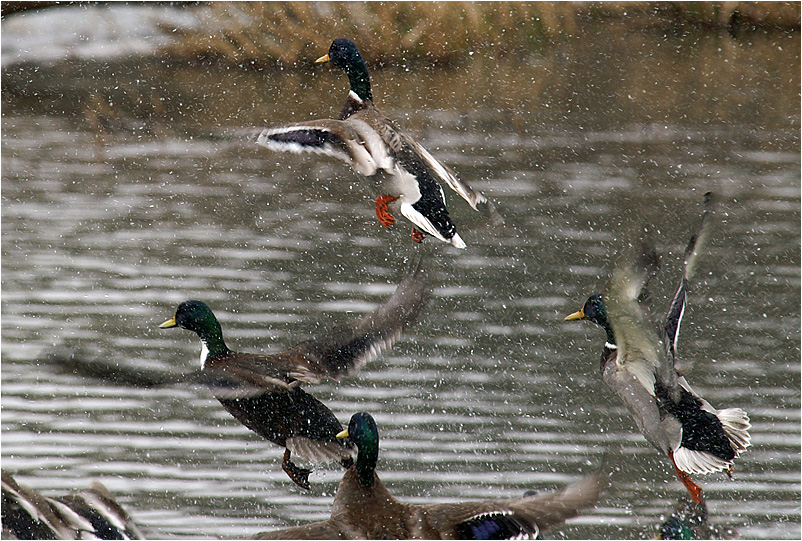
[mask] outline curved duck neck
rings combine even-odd
[[[348,74],[351,87],[347,98],[340,113],[339,119],[344,120],[348,118],[352,115],[368,107],[372,102],[372,95],[370,87],[369,77],[366,69],[363,71],[355,71],[352,69],[346,69],[346,73]]]
[[[617,349],[615,338],[612,328],[609,322],[605,321],[602,325],[606,333],[606,340],[605,347],[609,349]]]
[[[345,71],[349,79],[350,85],[350,91],[360,102],[373,101],[369,75],[366,66],[360,57],[359,61],[346,67]]]
[[[208,357],[220,355],[230,352],[224,340],[221,326],[216,319],[212,322],[208,322],[204,327],[199,328],[195,331],[198,335],[202,342],[201,363],[201,368],[205,367],[205,362]]]
[[[360,484],[366,487],[371,487],[374,482],[374,477],[378,456],[378,447],[371,447],[373,448],[364,449],[360,448],[355,465],[356,470]]]

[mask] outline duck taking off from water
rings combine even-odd
[[[265,129],[257,136],[257,144],[276,151],[307,152],[331,156],[351,165],[360,175],[369,176],[383,173],[385,193],[376,199],[376,214],[381,224],[389,228],[396,222],[390,210],[399,212],[414,224],[412,236],[419,243],[427,234],[461,249],[466,246],[449,216],[441,183],[445,183],[461,196],[476,210],[479,204],[485,204],[491,214],[495,211],[484,196],[475,191],[384,115],[374,105],[368,71],[361,54],[354,42],[345,38],[338,38],[332,43],[328,54],[318,59],[317,63],[330,62],[347,73],[351,89],[338,119],[324,119]]]
[[[651,242],[642,242],[637,257],[624,260],[617,268],[604,293],[591,296],[581,310],[567,316],[565,320],[589,320],[599,325],[606,330],[606,340],[601,359],[602,380],[628,407],[639,429],[651,444],[670,458],[679,479],[685,486],[695,502],[701,502],[701,489],[688,474],[706,474],[724,470],[731,476],[733,460],[750,445],[750,423],[747,414],[739,408],[717,410],[692,390],[685,377],[688,367],[682,365],[677,356],[676,346],[696,257],[706,237],[712,202],[712,194],[706,194],[704,212],[700,228],[690,241],[685,252],[682,278],[662,325],[655,330],[649,317],[647,283],[657,272],[659,265],[658,257]]]

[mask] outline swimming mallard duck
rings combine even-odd
[[[195,332],[202,341],[201,370],[177,375],[115,366],[101,361],[89,362],[66,358],[57,359],[63,370],[120,384],[148,387],[182,384],[188,384],[210,390],[228,412],[248,428],[272,442],[286,449],[281,467],[296,484],[308,490],[310,470],[299,468],[290,459],[292,453],[315,463],[338,461],[345,467],[351,466],[352,456],[347,445],[335,437],[343,427],[328,407],[299,387],[303,383],[317,383],[327,378],[337,381],[352,374],[364,364],[394,342],[406,327],[419,316],[428,300],[430,289],[422,259],[417,259],[410,267],[394,294],[374,312],[316,338],[304,342],[281,353],[266,355],[234,352],[225,343],[221,326],[209,307],[201,301],[193,300],[180,303],[174,317],[161,324],[161,328],[181,328]]]
[[[602,475],[597,473],[556,493],[541,496],[535,495],[520,498],[423,505],[414,505],[402,503],[390,494],[375,472],[379,450],[379,433],[375,422],[370,414],[362,412],[352,415],[347,429],[336,437],[351,440],[358,450],[356,461],[346,472],[337,490],[329,520],[288,529],[266,532],[258,535],[256,539],[325,539],[348,538],[387,539],[534,539],[542,531],[562,523],[567,519],[577,515],[580,509],[595,505],[603,485]]]
[[[98,481],[93,481],[86,491],[59,497],[46,497],[31,488],[18,484],[11,474],[2,470],[2,539],[144,539],[143,535],[127,513],[114,498],[107,488]]]
[[[628,407],[640,431],[655,448],[669,456],[678,477],[696,502],[701,501],[701,488],[692,481],[689,474],[706,474],[724,470],[731,475],[733,460],[750,445],[749,418],[740,408],[717,410],[692,390],[685,378],[686,367],[682,367],[677,357],[676,346],[682,317],[685,310],[687,292],[697,254],[707,234],[706,227],[711,209],[711,195],[706,193],[703,217],[697,234],[693,235],[685,251],[682,279],[662,325],[656,332],[647,323],[648,317],[642,310],[642,301],[648,297],[647,282],[657,272],[659,261],[651,243],[643,244],[636,262],[624,261],[616,270],[604,293],[591,296],[581,310],[567,316],[565,320],[589,320],[603,327],[607,337],[601,359],[602,380]]]
[[[380,223],[389,228],[396,222],[389,210],[399,211],[424,233],[413,227],[413,240],[420,241],[427,234],[460,248],[465,248],[465,244],[457,232],[446,208],[443,190],[439,183],[444,182],[459,194],[475,209],[482,203],[489,204],[485,197],[472,189],[449,169],[438,161],[416,141],[402,131],[374,106],[367,67],[355,43],[349,39],[339,38],[332,43],[328,54],[318,59],[317,63],[330,62],[347,73],[350,83],[350,91],[338,120],[325,119],[266,129],[257,136],[257,144],[278,151],[318,153],[340,159],[353,167],[360,175],[371,176],[380,171],[386,172],[385,194],[376,199],[376,213]]]

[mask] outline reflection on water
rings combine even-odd
[[[698,478],[708,496],[712,522],[737,527],[744,537],[799,538],[799,300],[800,236],[798,55],[782,55],[800,39],[683,42],[614,35],[597,50],[579,43],[513,70],[488,64],[474,69],[470,86],[455,72],[376,73],[375,83],[384,103],[445,162],[496,202],[507,224],[490,230],[449,193],[453,217],[469,246],[465,252],[426,242],[438,272],[435,298],[426,314],[394,348],[346,382],[309,388],[345,422],[358,409],[373,412],[382,433],[381,476],[400,498],[417,503],[550,490],[596,468],[611,446],[621,446],[613,488],[597,508],[549,535],[556,537],[650,537],[683,490],[666,462],[639,436],[623,406],[603,386],[596,371],[603,338],[598,328],[561,321],[602,285],[633,219],[640,215],[658,224],[663,266],[662,297],[673,292],[683,247],[698,218],[702,192],[713,188],[723,203],[683,325],[682,355],[698,360],[691,378],[695,388],[717,407],[740,406],[750,413],[754,446],[737,461],[734,481],[723,475]],[[156,87],[181,100],[167,105],[176,117],[150,135],[106,134],[103,147],[75,114],[59,115],[20,96],[4,96],[2,163],[3,466],[33,488],[64,491],[97,476],[115,493],[150,536],[235,536],[327,517],[340,470],[316,470],[311,494],[301,493],[280,470],[280,450],[240,427],[212,398],[181,390],[133,391],[57,375],[36,361],[51,347],[94,349],[121,363],[186,370],[197,363],[198,343],[185,333],[166,333],[156,328],[184,299],[202,298],[216,310],[231,345],[243,351],[279,351],[350,317],[346,312],[368,312],[390,293],[413,246],[404,227],[390,232],[375,222],[370,189],[344,166],[312,158],[300,159],[184,134],[337,112],[346,86],[341,74],[207,74],[208,68],[181,68]],[[99,85],[87,77],[52,84]],[[616,82],[622,71],[641,76]],[[648,48],[656,65],[637,54]],[[759,74],[743,64],[764,65]],[[433,90],[417,103],[422,87]]]

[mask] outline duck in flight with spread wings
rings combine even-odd
[[[607,333],[601,360],[602,380],[628,407],[639,429],[651,444],[670,458],[678,477],[696,503],[702,502],[701,489],[691,478],[689,474],[706,474],[724,470],[731,475],[733,462],[750,444],[748,415],[740,408],[716,409],[692,390],[685,377],[688,367],[681,364],[676,347],[682,318],[685,312],[688,290],[696,258],[706,236],[711,206],[711,194],[706,194],[704,211],[700,229],[692,237],[685,251],[682,279],[661,327],[655,329],[649,324],[647,283],[657,272],[660,262],[651,242],[641,243],[639,255],[622,262],[616,269],[604,293],[591,296],[580,310],[567,316],[565,320],[588,320],[601,326]]]
[[[229,348],[223,337],[222,327],[209,306],[196,299],[179,304],[174,317],[159,325],[162,329],[181,328],[194,332],[201,340],[200,369],[179,373],[119,365],[104,359],[91,360],[59,355],[53,360],[66,372],[111,382],[115,384],[147,388],[170,386],[193,387],[213,395],[231,415],[252,431],[285,449],[282,468],[297,485],[308,490],[310,470],[298,467],[291,460],[292,453],[311,463],[339,462],[346,469],[353,462],[348,443],[335,437],[343,427],[328,407],[301,388],[301,384],[315,384],[327,379],[337,381],[354,373],[364,364],[395,342],[404,330],[419,317],[428,302],[431,291],[427,268],[422,258],[415,258],[392,296],[374,311],[279,353],[267,354],[236,352]]]
[[[382,172],[385,181],[383,189],[386,193],[376,199],[376,214],[381,224],[389,228],[396,222],[392,212],[399,212],[414,224],[412,238],[419,243],[427,234],[461,249],[466,247],[449,215],[441,183],[448,185],[478,211],[478,204],[485,204],[491,214],[494,208],[485,197],[473,189],[437,160],[422,146],[381,113],[374,104],[368,71],[362,56],[355,43],[347,38],[338,38],[332,43],[328,54],[318,59],[317,63],[330,62],[345,72],[350,80],[350,90],[338,119],[324,119],[264,129],[257,137],[257,144],[276,151],[317,153],[342,160],[363,176],[372,176]]]

